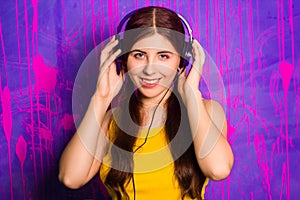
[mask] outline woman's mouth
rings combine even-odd
[[[140,80],[142,87],[148,88],[152,88],[158,85],[161,78],[151,79],[145,78],[141,78]]]

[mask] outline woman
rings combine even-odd
[[[100,170],[100,176],[113,198],[122,199],[203,199],[205,186],[208,179],[221,180],[229,176],[233,163],[233,153],[226,139],[227,133],[226,119],[223,109],[216,101],[203,99],[198,87],[205,58],[204,50],[195,39],[192,43],[192,51],[194,60],[190,72],[186,72],[186,63],[180,55],[182,51],[184,38],[184,27],[182,21],[176,13],[168,9],[159,7],[146,7],[135,11],[126,24],[122,47],[121,74],[117,73],[115,61],[120,54],[121,50],[118,46],[119,40],[114,38],[106,45],[101,54],[100,61],[100,71],[96,88],[85,116],[75,134],[65,149],[60,160],[59,179],[67,186],[71,188],[77,188],[85,184]],[[110,110],[113,99],[118,99],[119,105]]]

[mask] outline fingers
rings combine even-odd
[[[116,70],[116,65],[114,61],[116,58],[121,52],[121,51],[119,48],[118,50],[108,57],[104,62],[101,67],[100,72],[98,77],[98,81],[99,83],[101,79],[103,83],[104,82],[108,82],[106,83],[108,84],[110,78],[108,77],[118,77]],[[122,73],[121,76],[123,76]]]
[[[111,53],[116,46],[118,45],[119,41],[120,40],[116,40],[115,37],[115,35],[106,45],[101,52],[100,59],[100,66],[102,66],[106,60],[107,60],[110,55],[111,57]]]
[[[186,71],[187,71],[185,67],[184,71],[180,71],[179,77],[178,80],[178,92],[181,94],[183,94],[183,86],[186,80]]]
[[[202,71],[205,60],[205,54],[203,49],[199,42],[195,39],[194,38],[192,46],[193,48],[193,55],[194,61],[191,69],[188,75],[188,79],[194,80],[192,81],[194,82],[199,82],[200,80],[201,74],[202,76]]]
[[[198,50],[200,54],[200,64],[203,68],[203,66],[205,62],[206,56],[204,50],[204,49],[198,41],[195,42],[198,43],[197,48],[198,46]]]
[[[110,66],[113,64],[115,65],[114,61],[116,60],[117,56],[121,53],[121,49],[118,49],[117,51],[110,55],[108,57],[104,62],[102,66],[101,67],[102,69],[100,70],[105,70]]]
[[[193,53],[194,59],[193,68],[197,69],[200,73],[200,74],[202,73],[202,69],[205,61],[205,54],[203,49],[199,42],[195,39],[193,41],[192,47],[193,45]]]
[[[119,41],[115,39],[115,35],[111,40],[104,48],[101,53],[100,58],[100,73],[106,70],[107,68],[113,64],[116,59],[120,54],[121,53],[121,49],[117,49],[114,53],[113,51],[114,49],[117,45]]]

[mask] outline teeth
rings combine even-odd
[[[153,84],[157,83],[159,79],[151,79],[153,80],[142,79],[143,82],[147,84]]]

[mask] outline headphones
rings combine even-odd
[[[189,64],[189,62],[192,57],[192,43],[193,41],[192,30],[190,27],[190,26],[183,16],[177,13],[176,13],[182,23],[187,31],[189,35],[188,41],[185,40],[183,46],[183,48],[181,54],[182,59],[181,60],[179,68],[177,70],[178,72],[183,68],[187,67]],[[118,48],[122,49],[122,40],[124,40],[120,38],[120,33],[126,21],[128,21],[131,17],[134,14],[138,11],[141,9],[139,9],[137,10],[131,11],[131,12],[124,16],[117,27],[117,30],[116,39],[120,41],[116,47],[117,50]],[[115,61],[116,65],[117,73],[119,75],[121,71],[122,67],[123,60],[123,56],[122,55],[118,57],[117,57]]]

